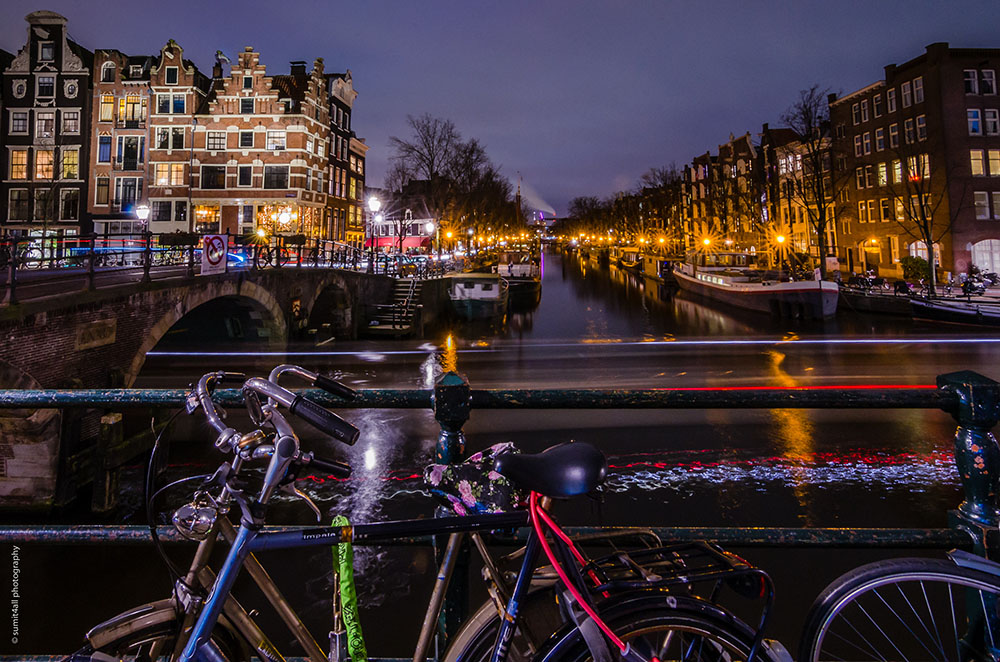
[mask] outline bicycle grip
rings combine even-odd
[[[319,471],[327,473],[337,478],[346,478],[350,477],[352,470],[348,464],[342,462],[320,458],[313,455],[306,468],[314,468]]]
[[[314,382],[315,386],[327,392],[340,397],[346,400],[354,400],[357,396],[356,391],[330,378],[323,375],[318,375]]]
[[[297,395],[289,408],[290,412],[298,416],[309,423],[317,429],[348,445],[353,445],[359,437],[359,430],[336,414],[301,395]]]

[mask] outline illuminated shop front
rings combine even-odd
[[[194,206],[194,232],[201,234],[213,234],[220,232],[221,212],[221,207],[217,204],[203,204]]]
[[[323,208],[300,205],[286,204],[278,204],[257,205],[256,222],[257,228],[262,229],[268,234],[302,234],[311,238],[320,238],[324,236]]]

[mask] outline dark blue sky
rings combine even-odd
[[[369,184],[380,185],[388,157],[388,136],[406,136],[405,115],[427,113],[453,120],[464,136],[480,138],[493,158],[513,180],[516,172],[562,215],[569,200],[580,195],[606,196],[631,187],[649,167],[684,162],[728,139],[776,120],[801,89],[815,83],[847,93],[877,80],[884,65],[918,56],[929,42],[948,41],[954,46],[1000,47],[1000,2],[996,0],[873,0],[845,2],[727,0],[723,1],[453,0],[285,0],[281,2],[179,1],[149,4],[133,0],[47,1],[6,0],[0,13],[0,47],[16,51],[25,40],[25,13],[49,8],[68,16],[70,33],[85,46],[154,54],[169,37],[185,48],[185,54],[208,73],[217,48],[231,56],[248,44],[257,48],[271,73],[287,73],[289,60],[325,58],[328,71],[351,68],[358,94],[353,128],[369,143]]]

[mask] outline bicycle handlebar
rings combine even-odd
[[[360,433],[357,428],[329,410],[299,394],[295,394],[271,381],[255,377],[246,380],[244,388],[249,388],[266,397],[284,406],[292,413],[298,416],[322,432],[348,445],[353,445],[357,440]]]

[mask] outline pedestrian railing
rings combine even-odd
[[[996,496],[1000,482],[1000,451],[991,430],[1000,419],[1000,384],[973,372],[965,371],[938,376],[936,385],[889,387],[814,387],[674,388],[632,390],[606,389],[472,389],[465,377],[448,372],[432,389],[362,389],[355,400],[346,402],[319,390],[307,390],[309,398],[332,408],[432,409],[441,429],[435,450],[436,462],[460,462],[465,448],[464,425],[474,409],[804,409],[943,409],[956,419],[954,458],[966,497],[952,514],[950,528],[906,529],[783,528],[727,527],[653,529],[662,537],[672,539],[708,539],[735,545],[912,546],[969,546],[982,549],[998,526]],[[96,408],[120,411],[131,408],[170,408],[183,406],[186,391],[177,389],[93,389],[85,390],[0,390],[0,409]],[[0,540],[71,544],[100,542],[129,543],[145,541],[144,527],[6,527],[0,527]],[[218,390],[213,396],[221,405],[238,406],[243,403],[239,390]],[[165,539],[177,537],[164,530]]]

